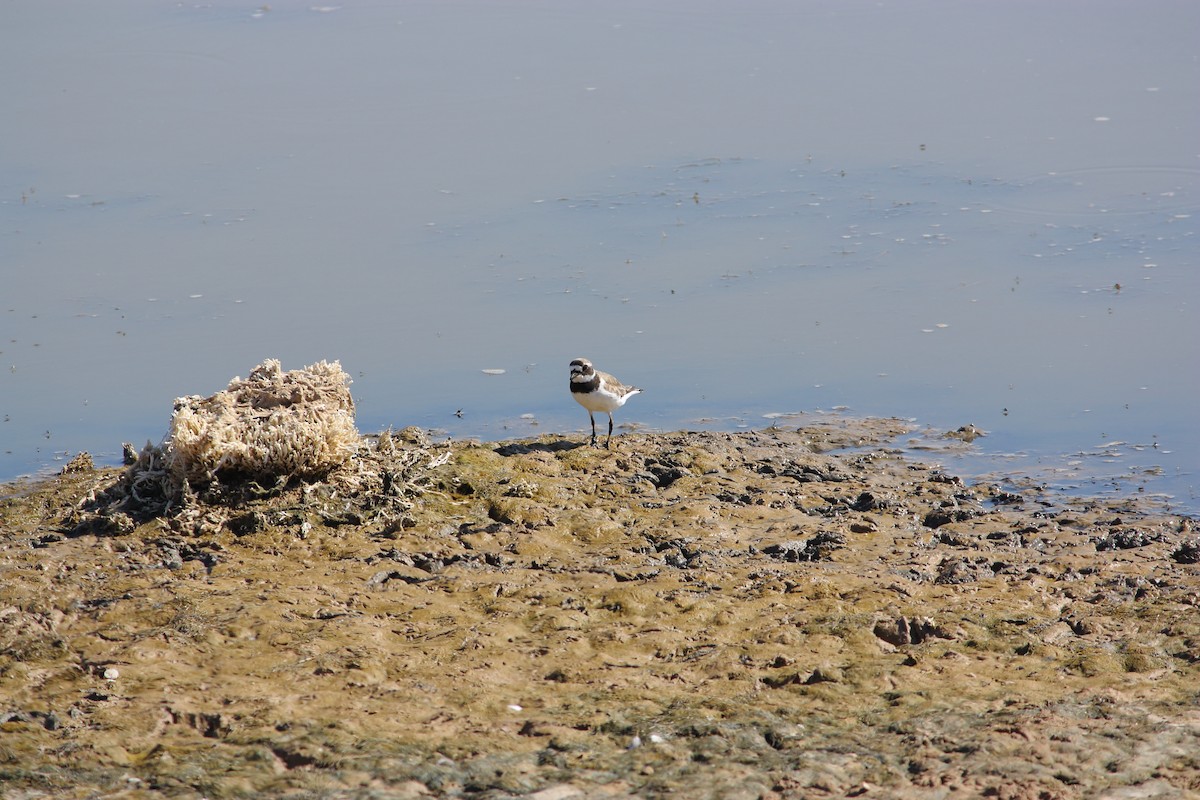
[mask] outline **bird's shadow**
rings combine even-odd
[[[511,443],[495,448],[494,452],[505,457],[527,454],[533,452],[542,452],[555,453],[567,451],[589,446],[589,443],[563,439],[558,441],[546,442],[522,443],[518,442]]]

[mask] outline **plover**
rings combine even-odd
[[[613,421],[612,412],[624,405],[627,399],[642,391],[640,388],[624,385],[612,375],[595,369],[591,361],[585,358],[577,358],[570,362],[570,388],[574,399],[588,411],[592,426],[591,445],[596,446],[596,433],[594,413],[598,411],[607,412],[609,419],[608,438],[605,447],[609,448],[613,429]]]

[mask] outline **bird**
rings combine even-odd
[[[625,385],[612,375],[595,369],[591,361],[585,358],[576,358],[570,362],[570,387],[573,398],[588,411],[592,426],[591,446],[596,446],[596,430],[594,412],[601,411],[607,413],[609,418],[608,437],[605,444],[606,450],[610,446],[613,427],[612,412],[623,405],[630,397],[643,391],[641,388]]]

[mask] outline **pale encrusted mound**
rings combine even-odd
[[[348,460],[362,441],[354,423],[354,404],[348,386],[351,381],[338,362],[318,362],[303,369],[284,372],[278,359],[268,359],[254,369],[247,379],[233,378],[227,389],[206,398],[194,396],[177,399],[165,451],[167,468],[176,480],[202,486],[221,474],[271,479],[321,476]]]

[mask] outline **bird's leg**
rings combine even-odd
[[[609,412],[609,416],[608,437],[606,441],[606,449],[610,448],[612,432],[613,432],[613,418],[611,412]]]
[[[589,410],[589,416],[591,420],[592,430],[591,440],[591,444],[594,448],[596,445],[596,430],[595,426],[594,415]]]

